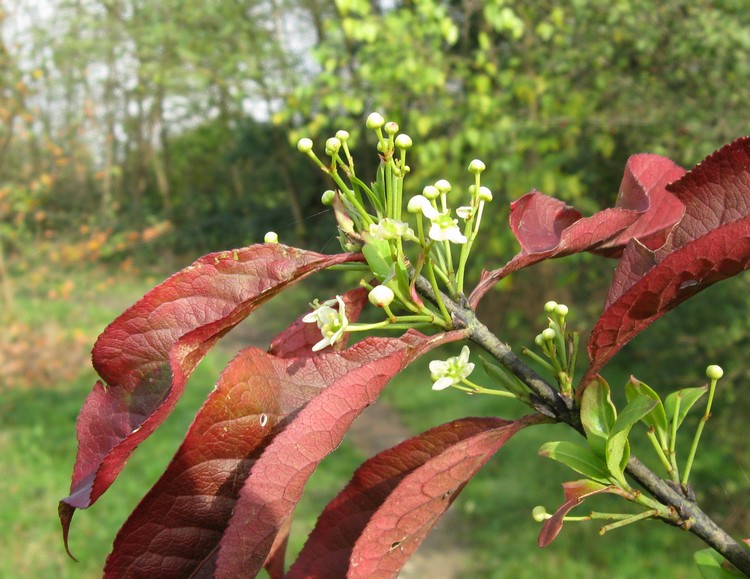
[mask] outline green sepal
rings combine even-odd
[[[730,569],[724,566],[724,560],[723,556],[713,549],[709,548],[694,552],[694,560],[701,574],[704,579],[733,579],[744,576],[740,572],[734,569]]]
[[[630,381],[625,385],[626,397],[629,403],[638,396],[646,396],[654,400],[656,403],[652,411],[645,415],[642,420],[645,424],[653,429],[662,448],[668,447],[668,421],[664,406],[658,394],[646,384],[631,376]]]
[[[482,355],[479,355],[484,371],[494,382],[513,394],[520,400],[526,403],[530,403],[530,396],[527,387],[514,375],[502,367],[492,363]]]
[[[616,409],[610,398],[610,389],[608,384],[602,377],[598,377],[586,387],[582,398],[580,416],[590,446],[593,452],[602,459],[606,461],[606,447],[609,436],[617,417]]]
[[[539,455],[555,460],[582,474],[590,479],[606,485],[610,483],[606,466],[603,460],[595,454],[590,448],[565,441],[554,441],[543,444],[539,451]]]
[[[609,472],[619,481],[624,482],[624,470],[630,457],[630,446],[628,440],[629,433],[634,425],[641,420],[657,406],[657,401],[647,395],[636,395],[625,407],[617,418],[607,441],[606,448],[606,461]]]
[[[708,390],[708,386],[704,386],[693,388],[687,388],[679,390],[668,395],[664,401],[665,411],[671,422],[673,418],[677,399],[680,397],[681,401],[677,419],[677,428],[679,428],[684,420],[689,411],[692,407],[703,395]]]

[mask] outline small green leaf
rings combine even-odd
[[[623,480],[623,474],[629,458],[629,448],[628,437],[632,427],[657,406],[657,401],[647,395],[638,395],[628,403],[616,420],[606,444],[606,456],[607,468],[612,475],[619,480]]]
[[[720,554],[713,549],[709,548],[694,552],[694,559],[703,578],[706,579],[733,579],[744,576],[738,571],[734,570],[730,570],[723,565],[724,559]]]
[[[393,271],[393,260],[389,243],[384,240],[378,240],[369,238],[361,250],[371,270],[377,279],[382,283]]]
[[[626,386],[626,397],[629,402],[639,396],[647,396],[656,401],[656,404],[651,412],[645,415],[642,420],[647,425],[653,428],[656,435],[662,447],[666,448],[668,444],[668,421],[664,406],[658,394],[644,383],[632,376]]]
[[[546,442],[539,450],[539,454],[562,463],[579,473],[584,475],[591,479],[605,484],[609,484],[609,480],[605,462],[600,458],[589,448],[565,441]]]
[[[529,392],[526,386],[512,374],[503,368],[492,363],[481,354],[479,357],[485,372],[495,383],[501,386],[516,396],[520,400],[525,402],[530,400]]]
[[[606,444],[617,417],[616,409],[611,400],[609,384],[602,378],[598,377],[587,386],[582,398],[580,416],[591,450],[603,460],[606,456]]]
[[[674,414],[677,398],[681,398],[681,402],[677,419],[677,428],[679,428],[684,420],[691,407],[704,395],[708,388],[705,384],[704,386],[695,388],[685,388],[672,393],[666,397],[664,404],[667,417],[672,421]]]

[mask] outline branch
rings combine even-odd
[[[561,395],[559,391],[513,353],[508,345],[500,341],[485,325],[481,323],[467,303],[459,305],[443,294],[443,302],[451,315],[456,328],[467,328],[470,339],[483,347],[508,370],[519,378],[533,392],[535,409],[539,412],[567,424],[580,433],[584,434],[580,419],[579,409],[573,399]],[[716,523],[693,501],[685,497],[632,455],[625,471],[642,487],[663,504],[674,509],[681,519],[681,528],[694,534],[717,551],[746,576],[750,578],[750,551],[732,537]],[[435,296],[429,283],[423,278],[419,278],[416,284],[422,294],[434,301]]]

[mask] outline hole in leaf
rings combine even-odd
[[[392,543],[390,547],[390,550],[393,550],[397,548],[401,545],[401,541],[396,541]]]
[[[268,421],[268,415],[264,413],[263,412],[260,416],[260,423],[261,427],[265,427]]]

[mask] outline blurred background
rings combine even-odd
[[[337,279],[333,276],[301,287],[283,303],[270,302],[200,365],[172,419],[135,456],[109,494],[73,521],[72,548],[82,563],[67,560],[59,536],[55,504],[66,494],[75,454],[75,416],[96,377],[87,359],[98,332],[149,288],[206,252],[259,243],[268,229],[277,231],[283,243],[331,253],[339,251],[333,217],[318,200],[330,183],[293,145],[302,136],[314,137],[318,147],[339,128],[349,130],[360,176],[374,175],[377,160],[372,139],[362,131],[367,114],[378,110],[412,136],[410,194],[442,177],[466,190],[468,161],[479,157],[488,165],[483,180],[494,192],[474,273],[502,264],[518,250],[507,228],[507,203],[534,188],[563,199],[588,214],[614,203],[627,156],[637,152],[661,153],[688,168],[721,145],[749,132],[750,14],[744,0],[704,1],[577,0],[566,3],[538,0],[234,0],[227,2],[179,0],[0,0],[0,497],[0,577],[98,577],[118,526],[162,471],[225,362],[244,344],[262,345]],[[651,522],[599,536],[593,523],[567,524],[560,538],[543,552],[536,549],[531,507],[542,503],[550,510],[562,501],[561,483],[577,475],[534,455],[544,439],[569,437],[560,427],[522,434],[482,471],[457,503],[448,538],[458,547],[456,568],[433,577],[537,577],[563,573],[576,577],[696,576],[690,554],[701,545],[678,530]],[[631,372],[661,393],[703,383],[706,364],[722,364],[725,375],[695,476],[697,494],[711,513],[737,535],[750,536],[750,460],[745,426],[749,417],[750,283],[747,274],[710,289],[658,322],[604,371],[618,398]],[[480,312],[500,337],[520,349],[545,326],[541,307],[549,298],[571,305],[571,322],[586,335],[600,311],[615,262],[579,256],[517,274],[487,296]],[[389,388],[384,396],[394,427],[414,433],[466,414],[519,415],[508,403],[431,392],[425,362]],[[347,441],[317,473],[302,507],[291,548],[298,550],[323,504],[343,485],[364,456],[362,447]],[[620,509],[602,498],[597,510]]]

